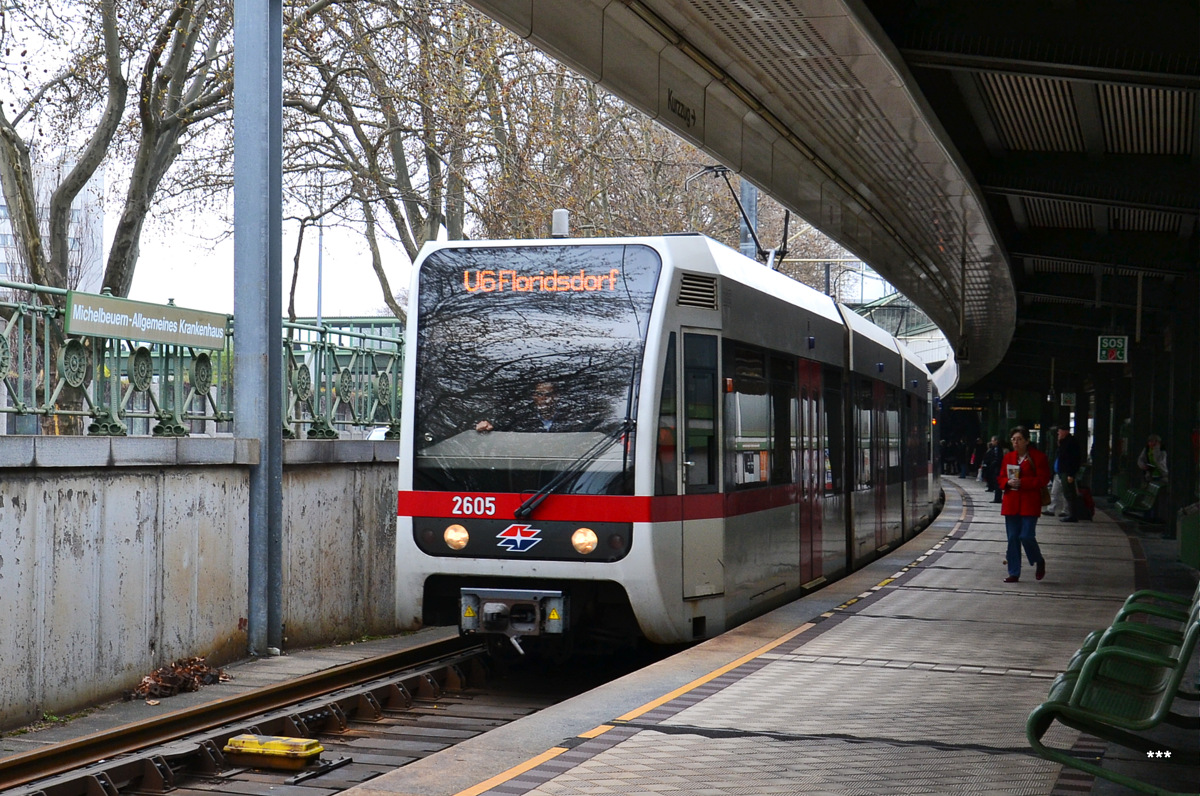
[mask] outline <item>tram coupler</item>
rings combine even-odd
[[[522,636],[562,634],[567,631],[567,598],[561,591],[508,589],[478,589],[466,587],[460,589],[460,634],[494,634],[507,636],[518,651],[525,654],[518,640]]]

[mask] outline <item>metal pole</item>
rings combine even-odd
[[[758,192],[756,187],[746,179],[742,179],[740,185],[740,198],[744,216],[740,223],[740,243],[739,247],[742,254],[752,259],[757,258],[757,247],[751,231],[757,232],[757,220]]]
[[[322,297],[323,275],[323,208],[324,194],[323,187],[324,177],[322,172],[320,179],[320,215],[318,219],[318,268],[317,291],[316,318],[316,324],[319,328],[322,324]]]
[[[238,56],[235,61],[234,171],[235,263],[234,417],[236,437],[258,441],[260,461],[250,471],[247,633],[249,652],[262,655],[279,649],[282,642],[281,598],[282,594],[282,432],[282,328],[282,0],[234,0],[234,33]]]

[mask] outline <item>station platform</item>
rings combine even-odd
[[[1089,632],[1107,625],[1128,593],[1174,577],[1174,592],[1188,595],[1196,584],[1191,570],[1154,574],[1141,538],[1101,511],[1093,521],[1068,524],[1043,516],[1037,535],[1047,563],[1044,581],[1027,565],[1018,583],[1005,583],[1005,531],[998,504],[975,482],[945,477],[946,506],[937,520],[921,535],[855,574],[703,644],[544,711],[347,790],[353,796],[597,796],[605,794],[679,794],[689,796],[764,796],[775,794],[1115,794],[1129,791],[1035,756],[1025,738],[1025,717],[1047,697],[1050,684]],[[1105,759],[1103,765],[1179,792],[1200,790],[1200,768],[1138,757],[1057,725],[1044,738],[1048,744]]]

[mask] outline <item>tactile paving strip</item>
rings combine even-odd
[[[972,666],[1039,672],[1041,676],[1053,676],[1077,646],[1057,627],[1031,626],[1019,636],[982,632],[977,623],[954,620],[931,622],[898,621],[889,617],[856,615],[814,638],[791,654],[769,653],[762,657],[771,658],[791,657],[802,661],[826,658],[843,664],[878,658],[889,647],[904,651],[905,659],[917,663],[951,667]]]
[[[852,666],[779,661],[735,682],[707,699],[664,720],[662,725],[709,729],[729,729],[732,723],[740,732],[849,737],[895,742],[959,745],[1028,753],[1023,727],[1030,707],[1045,698],[1049,682],[1027,675],[1005,675],[1002,670],[948,671],[914,667],[898,668],[893,664]],[[1053,742],[1070,745],[1078,733],[1067,731]],[[954,677],[953,687],[947,687],[947,677]]]
[[[604,751],[527,792],[541,796],[631,796],[643,794],[679,794],[683,796],[771,796],[775,794],[862,796],[894,796],[898,794],[985,795],[1047,794],[1059,766],[1029,755],[998,755],[976,750],[905,746],[881,742],[823,738],[781,739],[759,736],[719,738],[644,730],[624,741],[619,748]]]
[[[1002,621],[1007,624],[1053,626],[1079,638],[1097,627],[1106,627],[1121,604],[1121,600],[1081,600],[1074,596],[1070,597],[1032,593],[988,593],[985,599],[965,599],[957,595],[917,588],[894,590],[885,603],[874,603],[861,609],[862,614],[924,620],[960,620],[987,623]]]

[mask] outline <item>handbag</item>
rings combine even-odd
[[[1044,507],[1051,505],[1051,492],[1048,484],[1041,487],[1041,506]],[[1032,463],[1032,456],[1031,461]]]

